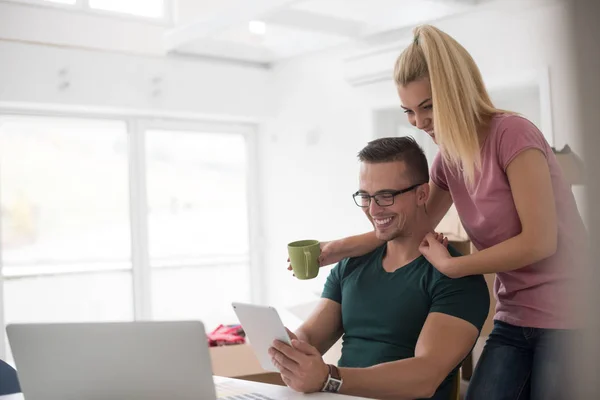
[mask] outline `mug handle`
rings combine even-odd
[[[310,276],[309,275],[309,265],[311,257],[311,252],[307,250],[304,250],[305,259],[305,263],[306,277]]]

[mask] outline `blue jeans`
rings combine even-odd
[[[466,400],[557,400],[568,399],[572,397],[569,393],[569,376],[568,360],[566,351],[567,341],[571,338],[573,331],[518,327],[499,321],[494,321],[494,327],[487,341],[468,388]]]

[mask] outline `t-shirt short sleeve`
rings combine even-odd
[[[341,304],[342,300],[342,272],[348,260],[346,259],[339,262],[335,267],[331,269],[326,281],[324,287],[321,297],[326,298]]]
[[[445,172],[441,153],[439,151],[435,157],[431,168],[430,175],[431,179],[436,185],[444,190],[448,191],[448,185]]]
[[[529,149],[539,149],[547,158],[547,143],[541,131],[531,122],[524,118],[517,116],[511,116],[506,118],[501,124],[498,129],[496,148],[500,165],[505,172],[510,163],[522,152]]]
[[[475,275],[456,279],[452,279],[440,274],[439,278],[434,284],[432,290],[432,304],[430,308],[430,312],[437,312],[453,316],[464,320],[471,323],[480,331],[488,315],[490,302],[489,293],[484,277],[481,275]]]

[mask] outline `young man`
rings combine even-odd
[[[403,137],[378,139],[369,143],[358,155],[360,162],[359,190],[352,197],[373,225],[382,246],[367,255],[343,260],[331,270],[319,304],[311,316],[292,336],[292,347],[277,341],[273,344],[270,354],[284,381],[292,389],[303,392],[331,391],[345,394],[382,399],[405,399],[428,398],[448,400],[452,389],[452,380],[457,368],[473,347],[489,311],[489,294],[484,278],[480,275],[453,280],[441,274],[421,255],[419,248],[425,235],[433,230],[425,207],[429,194],[427,161],[422,150],[412,138]],[[337,367],[324,364],[321,356],[343,335],[342,355]]]

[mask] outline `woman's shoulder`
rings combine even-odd
[[[500,132],[528,129],[539,130],[533,122],[527,118],[517,113],[502,112],[500,113],[496,113],[492,118],[490,123],[490,127],[491,131],[502,131]]]
[[[490,124],[490,132],[487,141],[489,142],[488,151],[496,155],[504,169],[517,154],[524,150],[531,148],[537,148],[547,156],[549,150],[549,146],[543,134],[533,122],[527,118],[518,114],[500,113],[494,116]]]
[[[499,151],[503,145],[512,144],[516,142],[530,142],[538,146],[545,147],[546,141],[544,136],[540,129],[529,119],[519,114],[503,113],[497,113],[492,119],[489,126],[489,140],[494,143]]]

